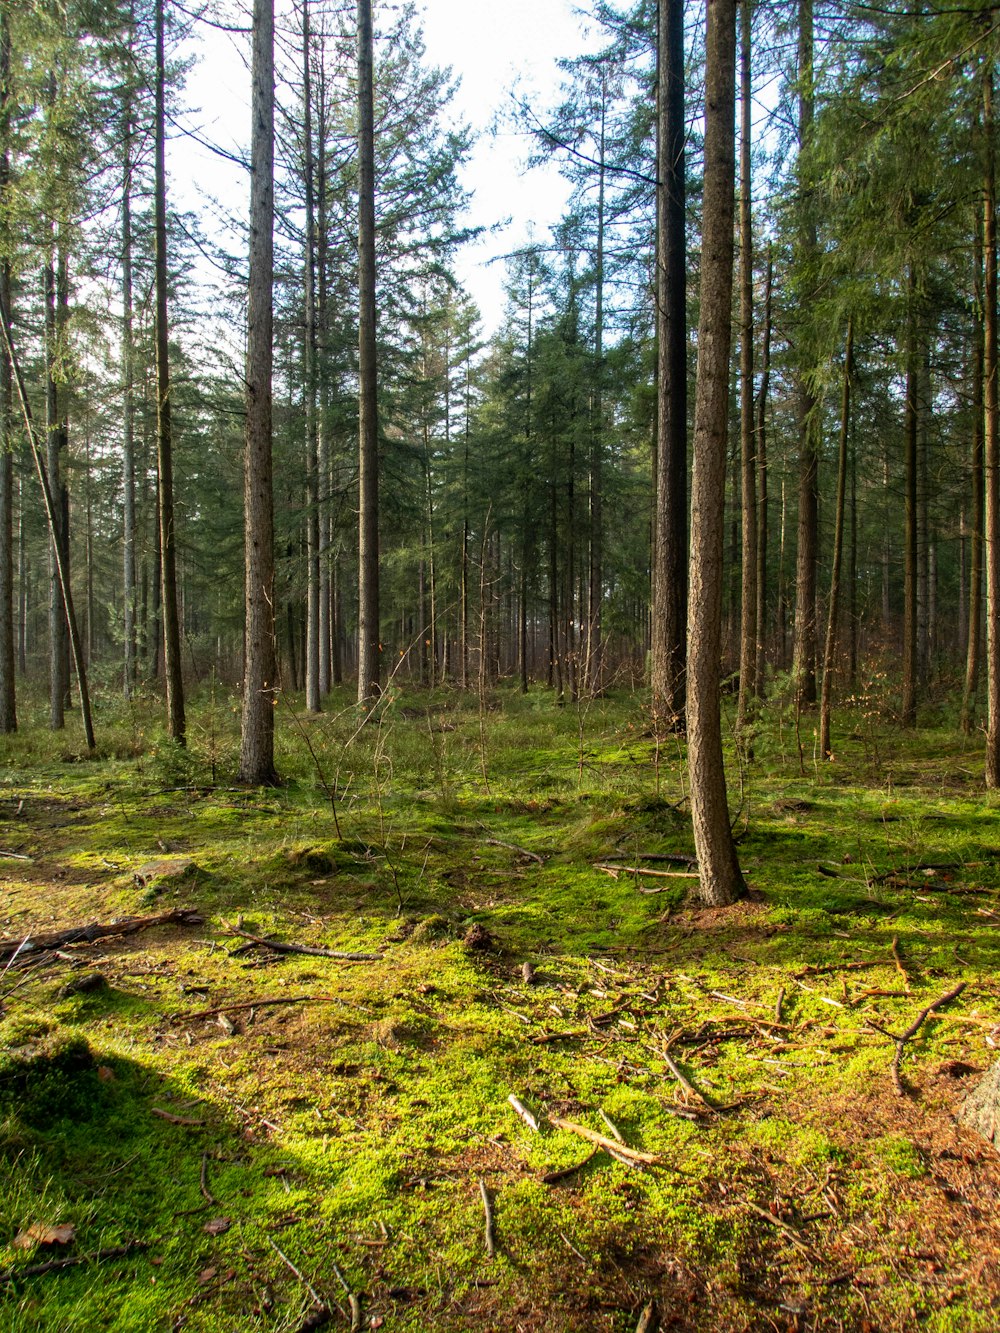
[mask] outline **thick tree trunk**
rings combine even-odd
[[[590,534],[585,672],[585,689],[592,694],[600,693],[602,685],[603,537],[604,377],[604,295],[606,180],[606,124],[607,90],[606,79],[602,74],[596,251],[595,266],[595,313],[594,332],[595,352],[591,442],[589,504]]]
[[[841,573],[846,504],[852,377],[853,369],[853,319],[849,317],[846,338],[839,445],[833,559],[824,654],[820,712],[820,754],[827,759],[831,759],[831,723],[832,689],[841,587]]]
[[[713,905],[729,905],[747,889],[736,856],[728,809],[721,730],[720,683],[726,452],[733,268],[733,229],[735,162],[734,128],[736,20],[735,0],[708,0],[706,55],[705,170],[697,384],[696,388],[687,669],[687,722],[692,817],[702,899]]]
[[[682,723],[685,707],[685,639],[687,615],[687,383],[685,187],[684,0],[659,0],[657,111],[657,230],[656,287],[657,359],[656,502],[654,520],[651,636],[653,712],[656,726],[662,730]]]
[[[157,470],[158,474],[161,582],[161,604],[168,735],[178,743],[184,745],[186,730],[176,572],[177,549],[174,515],[173,456],[170,394],[165,149],[165,97],[164,0],[156,0],[155,173],[154,189],[155,203],[156,369],[157,397]]]
[[[274,714],[277,672],[275,639],[272,441],[273,220],[274,216],[274,0],[254,0],[253,19],[250,235],[244,483],[245,579],[245,659],[240,772],[241,781],[264,786],[276,782],[274,762]]]
[[[320,564],[319,570],[319,689],[321,698],[328,694],[333,682],[340,683],[342,672],[340,659],[339,626],[335,621],[332,582],[332,567],[334,536],[331,497],[333,485],[329,414],[330,386],[327,338],[329,324],[328,263],[327,102],[324,44],[319,44],[319,86],[317,92],[317,142],[316,146],[318,234],[317,238],[318,298],[317,311],[318,447]]]
[[[359,623],[358,702],[370,702],[379,692],[379,469],[377,387],[373,64],[372,0],[357,0],[357,42],[359,111],[358,176],[359,200]]]
[[[752,0],[740,0],[740,121],[741,125],[739,175],[740,202],[739,215],[740,254],[740,439],[742,522],[740,672],[736,728],[738,736],[744,737],[753,721],[758,690],[756,674],[758,649],[758,557],[757,459],[755,453],[753,359],[753,271],[751,173],[751,101],[752,85],[751,52]]]

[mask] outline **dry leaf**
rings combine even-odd
[[[204,1285],[209,1282],[216,1276],[218,1271],[216,1267],[208,1267],[201,1271],[198,1276],[198,1282]]]
[[[233,1036],[236,1032],[236,1025],[224,1014],[220,1013],[217,1017],[217,1025],[229,1036]]]
[[[110,1067],[102,1065],[97,1068],[97,1075],[99,1080],[103,1082],[110,1082],[116,1080],[116,1076],[114,1071]]]
[[[209,1221],[204,1224],[203,1231],[210,1236],[216,1236],[224,1233],[230,1229],[231,1225],[231,1219],[227,1217],[221,1217]]]
[[[51,1225],[36,1223],[19,1232],[12,1243],[14,1248],[28,1250],[37,1246],[68,1245],[74,1240],[75,1228],[72,1224]]]

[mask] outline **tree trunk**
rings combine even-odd
[[[372,0],[357,0],[357,35],[359,130],[358,154],[359,220],[359,618],[358,702],[370,702],[379,692],[379,474],[377,389],[373,60]]]
[[[915,275],[911,264],[908,282],[909,298],[905,400],[904,445],[904,626],[903,630],[901,723],[905,727],[915,727],[918,674],[918,536],[918,342]]]
[[[156,365],[157,401],[157,469],[159,485],[159,508],[162,622],[168,735],[183,746],[186,732],[176,574],[176,537],[174,520],[173,465],[168,337],[168,282],[166,213],[164,0],[156,0],[155,179],[154,183],[155,209]]]
[[[659,0],[658,30],[656,319],[657,323],[657,406],[656,501],[654,521],[652,597],[652,698],[655,723],[660,730],[681,724],[685,707],[685,630],[687,615],[687,381],[685,187],[684,0]]]
[[[274,711],[276,695],[276,657],[274,601],[274,548],[272,472],[272,376],[274,171],[274,0],[254,0],[253,23],[250,233],[244,484],[245,580],[245,658],[240,773],[241,780],[254,785],[270,785],[276,781],[274,762]]]
[[[987,594],[987,700],[988,708],[985,775],[987,788],[1000,788],[1000,403],[998,399],[998,285],[994,130],[993,111],[993,72],[991,63],[984,84],[984,125],[986,144],[986,166],[983,239],[985,263],[984,344],[985,415],[984,422],[985,516],[985,539]]]
[[[817,622],[816,591],[818,548],[818,467],[821,406],[811,383],[809,339],[806,332],[807,314],[800,317],[797,403],[800,444],[799,479],[799,503],[796,563],[795,639],[793,653],[793,668],[799,705],[808,706],[816,702],[816,644]],[[804,271],[808,271],[817,249],[816,228],[811,216],[804,169],[800,160],[808,148],[812,128],[814,104],[813,69],[813,0],[799,0],[799,191],[800,223],[798,241],[798,261]],[[800,294],[800,305],[808,306],[806,295]]]
[[[321,712],[320,669],[320,538],[317,398],[316,277],[315,273],[316,233],[312,114],[311,46],[309,16],[309,0],[302,0],[302,38],[305,229],[304,277],[305,319],[304,342],[306,453],[306,502],[307,604],[306,662],[305,685],[307,710],[313,713]]]
[[[769,532],[768,513],[767,428],[767,406],[770,370],[770,354],[772,327],[772,302],[773,260],[769,243],[764,298],[760,385],[756,402],[755,440],[758,486],[757,619],[757,657],[755,674],[758,696],[763,695],[767,655],[767,565]]]
[[[123,509],[123,548],[124,653],[123,688],[126,699],[133,697],[136,681],[136,524],[135,495],[135,404],[134,381],[132,188],[134,123],[131,72],[125,74],[126,101],[123,114],[122,258],[122,376],[123,444],[122,467]],[[134,12],[130,4],[129,52],[134,48]]]
[[[53,249],[43,275],[45,308],[46,412],[46,469],[54,503],[55,523],[49,557],[49,650],[50,728],[61,731],[65,724],[65,710],[69,683],[67,661],[67,630],[63,602],[60,569],[68,569],[68,493],[63,478],[63,456],[69,439],[61,419],[59,399],[60,320],[57,305],[57,266],[63,262],[55,257],[56,243],[53,235]]]
[[[743,737],[753,722],[758,692],[756,674],[758,647],[758,557],[757,461],[755,454],[753,360],[753,279],[751,169],[751,95],[752,91],[751,46],[752,0],[740,0],[740,197],[739,220],[740,248],[740,435],[742,522],[740,672],[736,728],[738,736]]]
[[[834,542],[828,617],[824,652],[820,715],[820,754],[827,759],[832,759],[831,746],[831,719],[832,687],[841,586],[841,572],[846,503],[852,376],[853,370],[853,319],[849,317],[846,338],[838,462]]]
[[[983,250],[981,225],[977,220],[975,240],[973,308],[975,312],[972,377],[973,427],[971,469],[971,526],[969,530],[969,564],[967,602],[966,664],[960,724],[964,733],[968,735],[974,730],[981,646],[983,558],[984,464],[984,399],[983,366],[984,355],[982,310],[983,300]]]
[[[597,226],[595,271],[595,351],[591,443],[589,502],[590,533],[585,678],[585,688],[592,694],[598,694],[602,687],[603,531],[603,496],[604,414],[603,386],[604,376],[604,307],[606,152],[606,124],[607,90],[606,78],[602,73]]]
[[[6,352],[0,348],[0,734],[17,731],[15,668],[14,585],[13,556],[13,404],[11,366]],[[10,179],[10,156],[9,145],[11,100],[10,77],[11,46],[9,21],[5,10],[0,9],[0,205],[5,199]],[[0,262],[0,303],[7,312],[11,309],[11,270],[9,258],[4,257]],[[7,250],[5,235],[0,242],[0,250]]]
[[[735,168],[735,76],[736,16],[735,0],[708,0],[706,51],[705,169],[697,383],[696,387],[687,670],[688,753],[693,827],[703,901],[713,905],[727,905],[741,896],[746,888],[737,860],[728,811],[721,728],[720,686],[726,451],[733,268],[733,224]]]

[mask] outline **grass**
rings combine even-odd
[[[25,730],[0,742],[0,850],[0,886],[6,937],[191,906],[206,920],[76,947],[0,979],[1,1320],[9,1330],[297,1330],[308,1326],[316,1297],[349,1327],[347,1287],[362,1300],[365,1326],[399,1329],[632,1330],[651,1296],[666,1328],[989,1330],[1000,1320],[998,1156],[955,1125],[954,1112],[1000,1041],[997,916],[1000,891],[1000,805],[984,792],[978,750],[944,727],[906,737],[865,712],[838,716],[836,763],[810,762],[811,722],[795,733],[776,705],[763,718],[749,768],[731,758],[731,792],[751,899],[729,910],[702,909],[687,882],[608,873],[597,866],[692,851],[681,742],[655,749],[639,699],[622,696],[559,709],[545,693],[491,697],[483,728],[475,698],[396,690],[366,727],[345,695],[314,719],[289,702],[278,709],[279,790],[250,792],[234,784],[238,714],[219,690],[193,702],[187,752],[162,737],[155,701],[100,707],[98,757],[85,758],[72,731],[53,737],[27,702]],[[551,1114],[610,1135],[604,1113],[631,1147],[659,1156],[660,1165],[638,1172],[545,1120]],[[889,1076],[893,1046],[870,1022],[898,1031],[960,980],[967,988],[907,1045],[902,1099]],[[229,932],[240,917],[250,932],[382,958],[358,963],[304,955],[266,956]],[[75,1227],[66,1249],[13,1247],[18,1233],[43,1224]],[[195,862],[183,877],[136,882],[141,866],[177,857]],[[31,1276],[31,1265],[129,1246],[129,1253]],[[480,1181],[491,1195],[499,1253],[486,1255]],[[669,1056],[719,1113],[689,1100],[668,1069]],[[70,995],[66,984],[96,969],[106,988]],[[509,1107],[513,1093],[543,1120],[537,1135]],[[472,926],[489,932],[490,949],[465,944]],[[550,1185],[542,1177],[577,1165],[578,1172]]]

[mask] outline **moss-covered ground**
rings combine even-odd
[[[635,1330],[652,1300],[663,1329],[993,1330],[1000,1326],[1000,1156],[955,1123],[960,1101],[1000,1047],[1000,802],[984,792],[979,744],[943,727],[906,736],[864,711],[837,717],[835,762],[817,763],[810,719],[795,725],[775,706],[761,723],[752,764],[732,762],[730,794],[751,898],[730,909],[706,910],[696,900],[681,740],[653,743],[640,697],[620,695],[560,708],[546,692],[475,697],[395,690],[365,726],[345,696],[317,718],[284,700],[278,707],[279,788],[258,793],[235,784],[238,711],[218,690],[195,701],[186,753],[162,739],[155,700],[98,711],[99,756],[86,758],[74,733],[48,734],[41,704],[22,703],[22,732],[0,742],[0,922],[8,939],[190,907],[204,918],[0,962],[0,1328],[19,1331],[299,1330],[322,1325],[407,1330]],[[925,1021],[903,1052],[901,1096],[892,1080],[893,1043],[872,1024],[897,1032],[961,981],[966,989]],[[617,1159],[549,1119],[565,1119],[657,1159],[645,1165]],[[374,958],[273,953],[234,930]],[[482,1185],[491,1204],[496,1254],[487,1253]],[[68,1244],[43,1244],[45,1226],[71,1226]],[[509,1105],[511,1094],[540,1120],[538,1134]],[[108,984],[77,989],[94,972]]]

